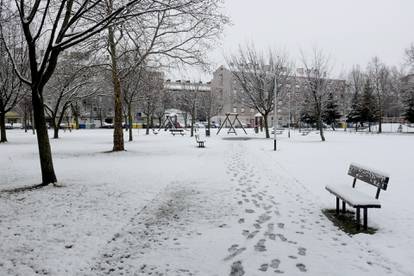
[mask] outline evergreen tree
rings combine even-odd
[[[337,121],[341,116],[338,110],[338,105],[333,95],[333,93],[329,93],[327,102],[324,114],[323,115],[323,119],[327,124],[331,126],[334,131],[335,129],[335,125],[337,122]]]
[[[371,131],[371,124],[376,121],[375,120],[377,117],[377,111],[376,102],[373,93],[373,89],[372,87],[369,79],[367,79],[364,85],[364,88],[362,97],[361,101],[360,112],[359,110],[361,122],[368,122],[369,130],[370,133]]]
[[[358,92],[356,90],[353,96],[351,107],[351,111],[350,112],[347,116],[347,122],[355,124],[355,128],[357,132],[358,129],[358,123],[360,123],[362,122],[361,117],[360,110],[361,112],[361,106],[360,97],[361,97]]]
[[[315,112],[308,96],[306,96],[304,100],[304,101],[301,112],[300,113],[300,121],[311,126],[313,125],[317,122],[317,118],[316,117]]]
[[[409,121],[410,123],[414,123],[414,92],[411,92],[408,98],[406,99],[405,104],[405,110],[404,115],[405,119]]]

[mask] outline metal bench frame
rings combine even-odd
[[[194,135],[197,143],[198,143],[198,147],[200,148],[204,148],[205,146],[205,140],[201,140],[199,134],[196,134]]]

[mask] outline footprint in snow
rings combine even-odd
[[[245,274],[241,261],[237,261],[233,263],[231,267],[231,271],[229,275],[232,276],[243,276]]]
[[[296,267],[302,272],[306,272],[307,270],[305,265],[301,263],[296,264]]]
[[[260,239],[254,247],[256,251],[262,252],[266,251],[265,241],[267,240],[263,239]]]
[[[302,256],[305,256],[306,255],[306,251],[307,249],[303,247],[299,247],[298,250],[298,254]]]
[[[259,269],[261,271],[266,272],[268,269],[269,265],[267,264],[262,264]]]
[[[279,266],[281,261],[278,259],[275,259],[271,260],[270,268],[271,266],[273,269],[277,269]]]
[[[282,234],[278,234],[275,236],[278,236],[282,242],[286,242],[287,240],[287,238]]]

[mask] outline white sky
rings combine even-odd
[[[265,50],[271,47],[285,49],[289,54],[299,65],[300,50],[309,51],[316,47],[324,50],[331,58],[336,73],[347,71],[355,64],[359,64],[364,68],[369,60],[376,55],[389,65],[401,65],[404,61],[404,51],[414,40],[414,0],[225,0],[225,12],[231,19],[232,25],[227,27],[222,42],[211,54],[211,61],[216,65],[225,64],[223,56],[236,50],[239,44],[254,42],[256,48]],[[187,72],[183,72],[173,75],[178,78],[210,80],[212,76],[191,70]]]

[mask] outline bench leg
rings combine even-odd
[[[339,215],[339,197],[336,197],[336,215]]]
[[[342,213],[345,214],[346,212],[346,202],[344,201],[342,201]]]
[[[358,206],[356,209],[356,214],[357,226],[357,230],[360,230],[360,209]]]
[[[364,208],[364,222],[363,226],[364,230],[367,230],[368,226],[367,228],[368,218],[368,208]]]

